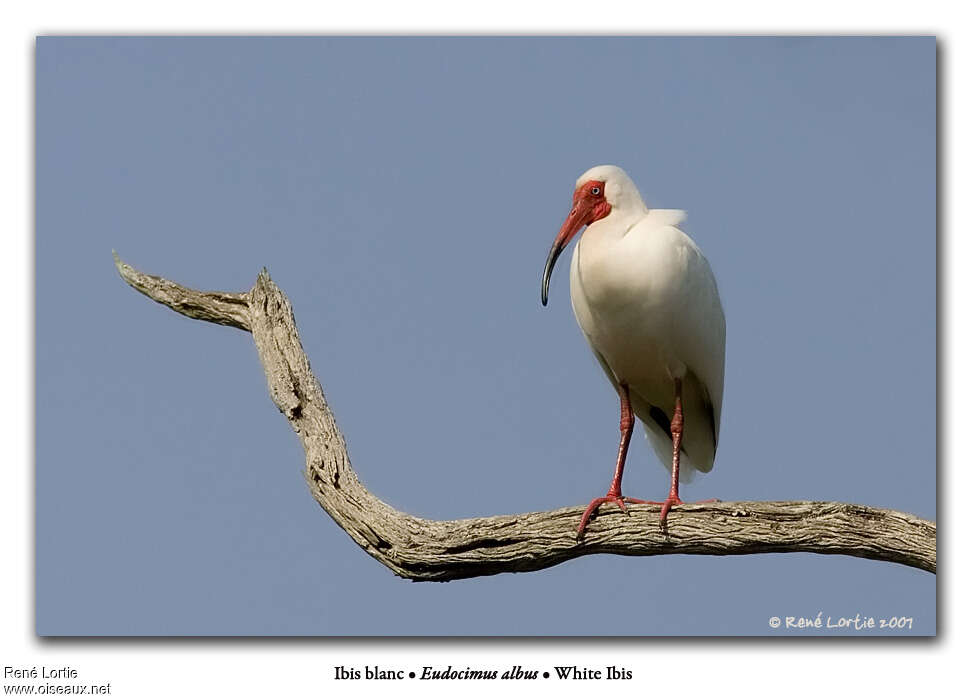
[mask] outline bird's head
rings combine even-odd
[[[601,165],[590,169],[577,179],[574,192],[572,207],[559,232],[549,252],[543,274],[542,281],[541,299],[543,306],[547,304],[550,277],[557,259],[572,239],[582,228],[608,216],[615,209],[639,205],[644,208],[640,195],[634,184],[621,168],[611,165]]]

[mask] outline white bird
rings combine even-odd
[[[686,217],[681,210],[649,209],[629,176],[618,166],[604,165],[587,170],[576,182],[572,208],[550,250],[543,273],[541,299],[546,306],[550,276],[558,257],[581,228],[587,227],[574,249],[570,273],[571,300],[575,318],[621,401],[621,438],[614,477],[605,497],[592,499],[577,530],[581,536],[592,514],[602,503],[613,502],[626,511],[624,502],[660,504],[662,523],[672,506],[683,504],[679,497],[679,468],[686,472],[686,481],[695,469],[706,473],[713,468],[718,440],[724,381],[725,319],[714,275],[705,257],[692,239],[677,227]],[[663,503],[623,497],[620,483],[633,425],[632,412],[643,422],[649,440],[662,463],[671,466],[671,488]]]

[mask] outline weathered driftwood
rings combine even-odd
[[[680,506],[669,514],[666,528],[659,523],[659,506],[629,505],[627,515],[612,507],[604,507],[580,540],[575,533],[584,505],[551,511],[447,521],[426,520],[395,510],[365,489],[353,471],[345,442],[301,345],[289,300],[263,270],[249,293],[198,292],[161,278],[138,272],[115,256],[117,269],[127,283],[150,298],[192,318],[241,328],[252,334],[267,377],[270,394],[303,443],[306,456],[305,476],[313,495],[323,508],[365,551],[400,576],[420,581],[443,581],[501,573],[539,570],[586,554],[607,553],[626,555],[692,554],[731,555],[772,552],[806,552],[849,555],[904,564],[936,572],[936,524],[909,514],[874,507],[831,502],[727,502]]]

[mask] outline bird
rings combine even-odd
[[[582,538],[589,520],[601,505],[612,502],[626,512],[625,502],[661,505],[660,519],[664,528],[669,510],[684,503],[679,497],[680,468],[687,482],[695,471],[708,472],[713,468],[718,443],[725,374],[726,321],[715,278],[709,263],[693,239],[679,228],[686,216],[682,210],[648,208],[633,180],[618,165],[600,165],[587,170],[576,180],[571,208],[550,249],[542,275],[541,303],[547,306],[549,283],[557,260],[577,233],[584,229],[573,251],[570,267],[570,299],[578,325],[619,398],[621,435],[614,475],[606,495],[592,500],[583,514],[576,534]],[[621,483],[635,416],[643,423],[649,442],[662,464],[671,469],[671,487],[665,501],[649,501],[623,496]]]

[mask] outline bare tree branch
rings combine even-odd
[[[305,474],[310,490],[321,506],[365,551],[400,576],[419,581],[443,581],[502,573],[539,570],[586,554],[605,553],[644,556],[670,553],[728,555],[774,552],[806,552],[848,555],[898,563],[936,572],[936,524],[905,513],[880,508],[832,502],[729,502],[679,506],[669,514],[667,527],[660,526],[658,505],[630,505],[627,516],[615,508],[605,508],[589,525],[583,539],[577,539],[576,528],[585,506],[574,506],[553,511],[447,521],[426,520],[398,511],[371,494],[360,482],[352,468],[345,442],[301,345],[289,300],[263,270],[248,293],[199,292],[134,269],[115,256],[116,268],[127,283],[150,298],[192,318],[232,326],[251,332],[267,377],[271,397],[299,437],[306,453]]]

